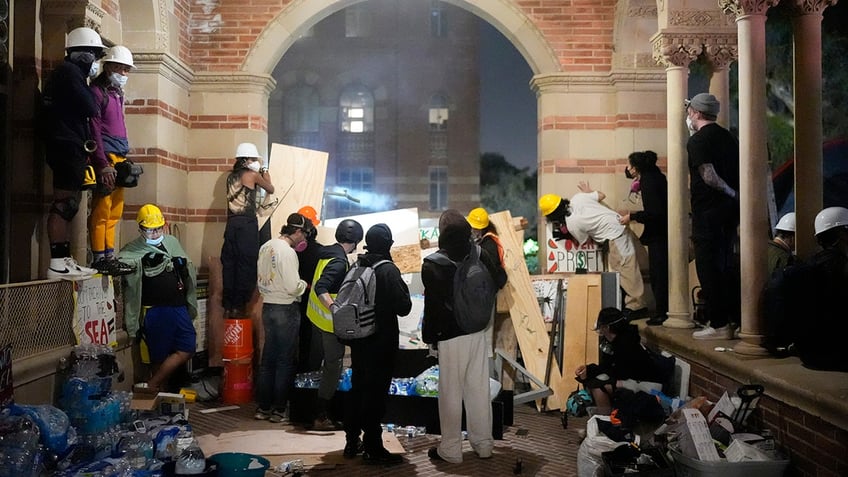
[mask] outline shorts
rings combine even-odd
[[[178,351],[192,353],[196,352],[196,344],[197,336],[186,306],[171,307],[167,306],[156,306],[149,308],[144,318],[144,333],[152,363],[161,363],[171,354]]]
[[[85,175],[85,170],[88,164],[88,153],[86,153],[82,146],[70,141],[47,141],[46,146],[46,161],[53,172],[53,188],[68,191],[81,191],[84,183]]]

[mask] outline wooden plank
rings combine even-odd
[[[515,230],[513,219],[507,210],[490,215],[490,221],[496,225],[504,251],[504,262],[508,277],[506,288],[510,296],[511,305],[510,310],[513,326],[526,369],[541,381],[545,376],[549,344],[549,334],[538,305],[524,258],[522,244]],[[551,387],[554,393],[547,400],[548,409],[562,409],[567,398],[568,390],[562,386],[562,374],[558,365],[554,362],[551,368]],[[537,400],[537,408],[542,403]]]
[[[601,274],[596,274],[570,275],[566,297],[566,306],[564,338],[565,338],[563,364],[563,384],[573,390],[576,386],[574,379],[574,370],[580,365],[598,362],[598,335],[593,329],[598,313],[601,308]]]
[[[321,217],[328,159],[328,153],[275,143],[273,142],[268,165],[271,180],[275,188],[274,198],[279,198],[279,203],[270,219],[272,236],[276,235],[285,223],[287,216],[305,205],[311,205]],[[260,228],[266,221],[260,220]]]

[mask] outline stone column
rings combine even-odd
[[[738,353],[749,355],[766,355],[767,351],[762,347],[763,335],[763,317],[760,297],[767,279],[767,238],[769,234],[769,225],[767,201],[769,176],[766,125],[765,55],[766,48],[765,35],[766,12],[769,7],[777,4],[779,0],[720,0],[725,11],[735,14],[738,32],[739,63],[740,183],[740,242],[742,297],[741,309],[743,342],[733,348]]]
[[[811,258],[817,250],[813,224],[815,215],[823,208],[822,165],[823,160],[822,103],[821,27],[822,11],[828,6],[836,4],[836,0],[793,0],[794,78],[795,126],[794,142],[795,150],[795,175],[796,247],[797,255],[803,260]]]
[[[722,106],[718,115],[717,122],[723,127],[728,128],[730,124],[730,119],[729,115],[730,107],[729,65],[738,58],[738,48],[735,44],[735,34],[733,40],[725,39],[718,44],[708,44],[706,47],[706,53],[712,67],[712,75],[710,81],[709,92],[717,98]]]
[[[689,278],[688,270],[689,230],[689,205],[687,156],[685,146],[688,136],[685,124],[685,109],[683,104],[687,96],[688,65],[702,52],[700,41],[661,31],[652,38],[654,60],[666,67],[667,79],[667,100],[668,208],[669,264],[669,303],[668,318],[662,326],[674,328],[692,328],[694,324],[690,313]]]

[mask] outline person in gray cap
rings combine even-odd
[[[692,134],[687,143],[688,163],[690,175],[690,192],[692,227],[696,269],[702,292],[706,301],[705,314],[709,323],[704,329],[694,332],[693,337],[700,340],[729,339],[733,337],[733,330],[729,324],[731,316],[738,315],[740,296],[739,271],[735,264],[733,248],[739,222],[739,147],[737,139],[726,129],[718,125],[716,121],[720,108],[719,102],[712,94],[700,93],[685,102],[687,126]]]

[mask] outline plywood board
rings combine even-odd
[[[490,221],[496,225],[504,251],[504,263],[508,276],[507,290],[510,296],[510,313],[514,330],[518,341],[525,367],[528,371],[540,380],[545,378],[549,345],[549,334],[538,305],[524,258],[521,240],[515,230],[513,218],[507,210],[490,215]],[[548,409],[561,409],[564,405],[569,390],[562,386],[561,371],[554,361],[551,367],[551,388],[555,393],[547,398]]]
[[[196,440],[206,456],[222,452],[241,452],[265,456],[272,455],[301,454],[326,454],[343,450],[346,443],[344,431],[326,432],[311,431],[292,429],[238,431],[213,435],[209,434],[200,436]],[[404,453],[403,447],[393,434],[385,432],[382,435],[385,448],[393,453]]]
[[[391,229],[394,242],[391,251],[393,259],[402,273],[420,272],[421,263],[418,216],[417,208],[409,208],[330,219],[325,220],[319,230],[318,240],[322,243],[335,243],[334,234],[335,228],[342,220],[349,219],[355,220],[361,224],[365,233],[372,226],[379,223],[384,223]],[[364,253],[364,239],[358,246],[357,253]]]
[[[563,374],[566,384],[572,389],[576,387],[574,379],[574,370],[580,365],[592,363],[598,363],[598,335],[593,329],[599,312],[601,308],[601,274],[587,274],[585,275],[573,275],[569,277],[566,299],[564,341]]]
[[[274,213],[270,216],[272,237],[276,235],[285,223],[287,216],[307,204],[314,208],[320,217],[323,198],[328,160],[328,153],[275,143],[272,143],[268,166],[272,184],[274,184],[275,190],[273,197],[279,200]],[[260,219],[259,224],[261,228],[266,221]]]

